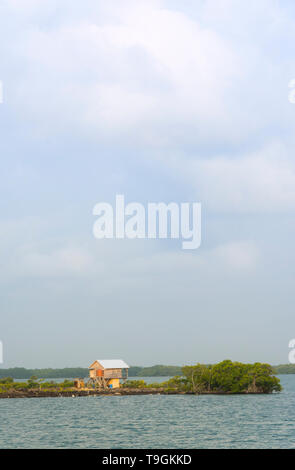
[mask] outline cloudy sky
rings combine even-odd
[[[295,105],[290,103],[288,83],[295,78],[295,3],[290,0],[181,0],[112,0],[108,1],[38,0],[2,0],[0,4],[0,79],[3,83],[4,100],[0,107],[0,214],[0,337],[4,345],[4,367],[16,366],[39,367],[87,366],[96,358],[122,358],[132,365],[206,363],[226,359],[286,363],[288,359],[288,341],[294,337],[295,233]],[[115,194],[124,194],[127,202],[202,202],[202,247],[195,251],[182,251],[179,243],[169,240],[96,240],[92,235],[94,205],[101,200],[114,204]]]

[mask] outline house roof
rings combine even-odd
[[[97,360],[101,365],[104,369],[114,369],[118,368],[120,369],[125,368],[129,368],[129,367],[123,360],[117,359],[113,359],[115,360]]]

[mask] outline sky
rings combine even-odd
[[[288,341],[295,337],[294,307],[295,171],[295,105],[290,102],[288,85],[295,76],[294,46],[295,38],[295,3],[289,0],[182,0],[112,0],[106,1],[40,0],[2,0],[0,4],[0,79],[3,84],[3,102],[0,106],[0,337],[3,343],[4,361],[1,367],[86,367],[97,358],[121,358],[132,365],[211,363],[227,359],[251,362],[288,363]],[[93,235],[93,206],[100,201],[114,203],[116,194],[124,194],[126,202],[202,202],[202,245],[197,251],[181,250],[180,244],[170,240],[96,240]]]

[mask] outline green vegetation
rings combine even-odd
[[[90,374],[87,368],[73,368],[53,369],[49,368],[45,369],[28,369],[16,367],[17,368],[3,369],[0,368],[0,378],[9,377],[16,379],[26,379],[29,377],[35,376],[37,378],[49,379],[60,378],[86,377]]]
[[[89,373],[88,368],[72,368],[54,369],[50,368],[44,369],[31,369],[19,368],[1,369],[0,367],[0,383],[3,378],[8,377],[15,379],[25,379],[34,376],[38,379],[42,378],[44,379],[67,378],[81,377],[82,378],[88,377]],[[168,377],[182,375],[182,367],[178,366],[156,365],[155,366],[147,367],[131,366],[129,370],[129,377],[161,377],[159,376]],[[272,366],[274,374],[295,374],[295,365],[291,364],[284,365]]]
[[[143,381],[128,381],[122,386],[133,388],[155,388],[155,387],[186,392],[199,393],[232,393],[236,394],[241,393],[267,393],[278,392],[282,389],[279,379],[274,376],[271,365],[258,363],[252,364],[244,364],[237,362],[233,362],[228,359],[218,364],[210,366],[198,364],[194,366],[184,366],[182,369],[182,375],[174,377],[166,382],[154,384],[147,384]]]
[[[50,368],[44,369],[30,369],[20,368],[3,369],[0,368],[0,378],[11,377],[15,379],[26,379],[29,377],[34,376],[37,378],[51,379],[58,378],[67,378],[82,377],[80,378],[88,377],[89,373],[88,368],[72,368],[54,369]],[[131,366],[128,375],[131,377],[146,377],[171,376],[181,374],[181,367],[175,366],[156,365],[151,367],[147,367]]]
[[[156,388],[174,392],[193,393],[199,394],[206,393],[231,393],[235,394],[244,393],[269,393],[282,391],[279,379],[275,377],[272,366],[265,364],[258,363],[252,364],[244,364],[226,360],[218,364],[212,365],[197,364],[194,366],[184,366],[181,370],[181,375],[177,375],[165,382],[159,383],[146,384],[144,380],[129,380],[122,384],[123,388],[142,389]],[[67,390],[74,390],[74,382],[66,379],[62,383],[58,383],[51,381],[46,383],[44,378],[38,378],[37,375],[33,375],[25,382],[14,382],[13,378],[9,377],[3,377],[0,381],[0,394],[15,391],[25,391],[29,390],[61,392]]]
[[[64,382],[58,383],[52,381],[50,382],[45,382],[44,379],[39,379],[35,376],[33,376],[25,382],[14,382],[13,378],[9,377],[4,378],[0,379],[0,393],[5,393],[11,391],[19,391],[36,389],[40,391],[58,390],[62,391],[66,389],[74,388],[74,382],[67,380],[62,381]]]
[[[142,380],[127,380],[126,382],[122,384],[122,387],[125,388],[143,388],[147,387],[147,384]]]
[[[5,377],[1,379],[0,380],[0,385],[2,384],[6,384],[13,383],[13,378],[9,377]]]
[[[285,364],[283,365],[273,366],[273,370],[275,374],[281,375],[286,374],[295,374],[295,364]]]
[[[129,378],[130,377],[139,377],[141,376],[140,372],[144,369],[142,367],[136,366],[131,366],[128,371]]]
[[[238,393],[270,393],[274,391],[280,391],[281,387],[279,379],[274,377],[271,365],[258,363],[252,364],[244,364],[227,360],[212,366],[204,366],[199,364],[195,366],[187,366],[183,368],[183,374],[192,391],[197,392],[212,391]]]
[[[147,367],[139,368],[141,367],[130,367],[129,372],[129,376],[132,377],[161,377],[161,376],[165,377],[177,375],[181,374],[181,372],[182,368],[178,366],[156,365],[155,366]]]

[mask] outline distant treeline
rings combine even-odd
[[[0,378],[9,377],[16,379],[27,379],[33,376],[37,378],[51,379],[58,378],[64,378],[85,377],[89,375],[88,368],[72,368],[54,369],[50,368],[44,369],[29,369],[17,367],[15,368],[4,369],[0,368]]]
[[[160,376],[166,377],[170,376],[181,375],[182,367],[178,366],[156,365],[155,366],[147,367],[138,367],[136,366],[130,367],[128,375],[131,377],[162,377]]]
[[[295,374],[295,364],[282,364],[284,365],[273,366],[273,371],[274,369],[275,374]]]
[[[27,379],[33,376],[46,379],[65,378],[72,378],[79,377],[83,378],[88,376],[89,372],[87,368],[71,368],[55,369],[51,368],[41,369],[29,369],[17,367],[8,369],[0,368],[0,378],[9,377],[16,379]],[[183,369],[179,366],[155,365],[156,366],[147,367],[131,366],[128,373],[129,377],[164,377],[181,375]],[[273,366],[273,370],[275,374],[295,374],[295,364],[288,364],[284,365]]]
[[[33,376],[46,379],[63,378],[72,378],[79,377],[83,378],[89,376],[89,370],[86,368],[71,368],[55,369],[51,368],[41,369],[29,369],[17,367],[6,369],[0,368],[0,378],[9,377],[16,379],[27,379]],[[157,366],[147,367],[131,366],[128,373],[129,377],[147,377],[172,376],[181,374],[181,367],[175,366],[155,365]]]

